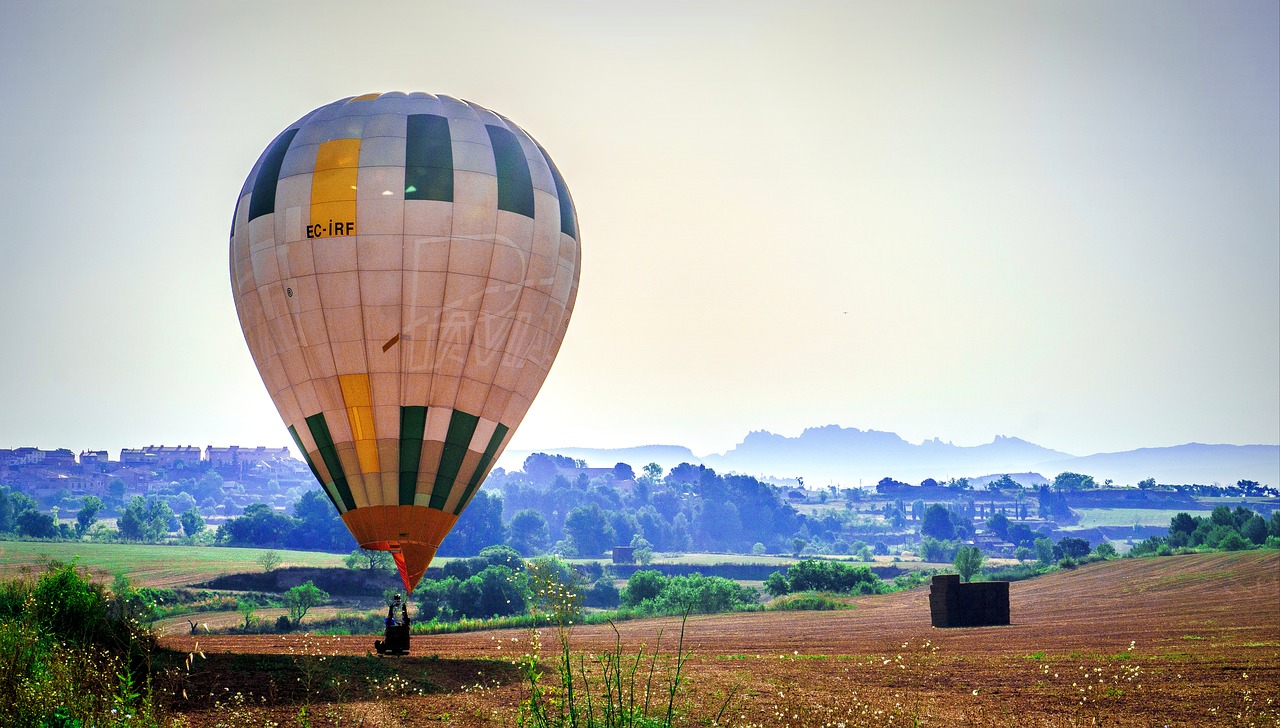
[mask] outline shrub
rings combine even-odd
[[[722,577],[708,577],[696,572],[686,576],[664,577],[654,571],[639,571],[633,574],[621,596],[621,602],[624,608],[640,614],[657,615],[676,615],[688,613],[716,613],[741,610],[757,607],[759,603],[759,596],[756,590]]]
[[[910,570],[893,578],[892,589],[896,591],[908,590],[922,586],[929,583],[935,570]]]
[[[0,726],[61,726],[117,725],[112,708],[135,717],[137,725],[157,725],[156,705],[147,673],[151,643],[139,630],[128,604],[78,573],[73,564],[54,564],[34,581],[26,577],[0,585],[0,696]],[[117,579],[120,590],[128,586],[126,579]]]
[[[610,579],[602,579],[594,584],[585,594],[584,605],[590,607],[608,609],[616,609],[620,603],[620,592]]]
[[[1037,561],[984,570],[977,579],[981,581],[1019,581],[1039,576],[1055,568],[1038,563]]]
[[[790,587],[786,577],[781,571],[775,571],[766,579],[763,586],[768,593],[775,597],[781,596],[789,593]]]
[[[826,594],[808,592],[804,593],[787,595],[774,600],[767,608],[771,611],[822,611],[852,609],[851,605],[841,602]]]
[[[277,619],[275,625],[276,631],[282,633],[286,633],[291,631],[294,626],[287,615],[280,615]]]
[[[1134,556],[1157,555],[1162,546],[1167,549],[1168,545],[1165,539],[1158,536],[1152,536],[1133,546],[1129,553]]]
[[[524,564],[520,554],[513,548],[503,545],[491,545],[480,550],[479,557],[485,559],[489,566],[502,566],[508,568],[513,572],[518,572],[523,569]]]
[[[622,607],[635,607],[645,600],[655,598],[662,592],[666,585],[667,578],[655,570],[639,570],[632,574],[620,596]]]
[[[1238,533],[1233,531],[1222,538],[1217,547],[1225,551],[1235,551],[1244,550],[1250,548],[1251,544]]]
[[[284,594],[284,601],[289,610],[289,617],[296,625],[300,625],[301,620],[311,608],[322,605],[330,599],[329,594],[314,585],[313,581],[309,580],[304,583],[291,588]]]
[[[948,540],[939,540],[926,536],[922,541],[920,547],[920,556],[923,561],[938,563],[948,563],[952,561],[957,549],[956,542]]]
[[[42,630],[54,636],[84,645],[95,644],[115,644],[128,637],[127,620],[131,615],[127,613],[117,614],[117,622],[109,619],[107,601],[102,587],[83,578],[75,569],[74,564],[62,564],[53,566],[39,577],[32,594],[34,602],[28,609],[28,614],[36,618]]]
[[[964,582],[968,582],[981,568],[984,558],[980,550],[976,547],[963,546],[958,549],[953,561],[954,566]]]
[[[786,574],[787,592],[814,591],[840,593],[877,593],[883,590],[883,582],[866,566],[855,566],[841,562],[814,560],[806,560],[790,566]]]

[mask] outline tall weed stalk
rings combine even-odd
[[[540,660],[543,633],[532,628],[529,651],[516,662],[529,693],[517,710],[517,725],[523,728],[670,728],[679,713],[676,702],[685,678],[685,667],[690,654],[683,645],[690,609],[683,612],[675,653],[664,658],[661,651],[663,634],[660,629],[653,651],[642,645],[633,654],[624,648],[620,632],[612,621],[608,621],[615,638],[610,648],[598,655],[576,653],[573,644],[573,628],[580,618],[582,586],[571,568],[555,559],[540,559],[529,563],[525,570],[526,601],[536,623],[550,623],[555,630],[557,646],[553,667],[548,671]],[[735,694],[731,691],[712,723],[717,723]]]

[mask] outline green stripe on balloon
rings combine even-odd
[[[477,416],[456,410],[452,414],[429,504],[431,508],[442,510],[454,485],[479,420]]]
[[[577,228],[576,213],[567,186],[558,169],[544,148],[539,143],[537,146],[547,164],[552,176],[556,189],[560,215],[561,232],[577,240]]]
[[[312,416],[307,417],[305,421],[317,446],[318,451],[327,468],[332,479],[332,483],[338,494],[346,510],[356,509],[356,505],[325,419],[322,412]]]
[[[534,201],[532,181],[528,163],[518,140],[514,134],[506,128],[486,125],[495,157],[498,193],[498,209],[520,214],[534,219]]]
[[[503,440],[510,429],[499,423],[496,428],[485,451],[478,464],[466,489],[455,510],[453,515],[460,515],[481,483]]]
[[[452,202],[454,198],[454,169],[451,138],[447,118],[430,114],[413,114],[407,116],[406,131],[405,180],[405,200],[432,200]]]
[[[281,169],[285,155],[299,129],[293,128],[284,132],[270,146],[264,156],[254,183],[250,201],[249,220],[274,212],[277,186]]]
[[[427,406],[401,406],[400,440],[399,487],[399,505],[414,505],[415,494],[427,412]]]
[[[323,482],[313,461],[300,439],[295,427],[290,424],[288,430],[304,460],[317,482]],[[338,503],[328,489],[325,489],[325,493],[335,508],[341,513],[343,509],[339,507]]]

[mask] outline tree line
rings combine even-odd
[[[1167,555],[1182,550],[1209,550],[1236,551],[1259,547],[1280,549],[1280,510],[1272,512],[1269,520],[1242,505],[1233,509],[1221,505],[1214,508],[1208,516],[1193,516],[1185,512],[1177,513],[1171,520],[1167,537],[1153,536],[1134,546],[1130,553],[1137,555]]]

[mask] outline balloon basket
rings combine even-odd
[[[410,625],[397,625],[387,628],[383,640],[376,640],[374,644],[378,655],[390,655],[399,656],[408,655],[410,651]]]

